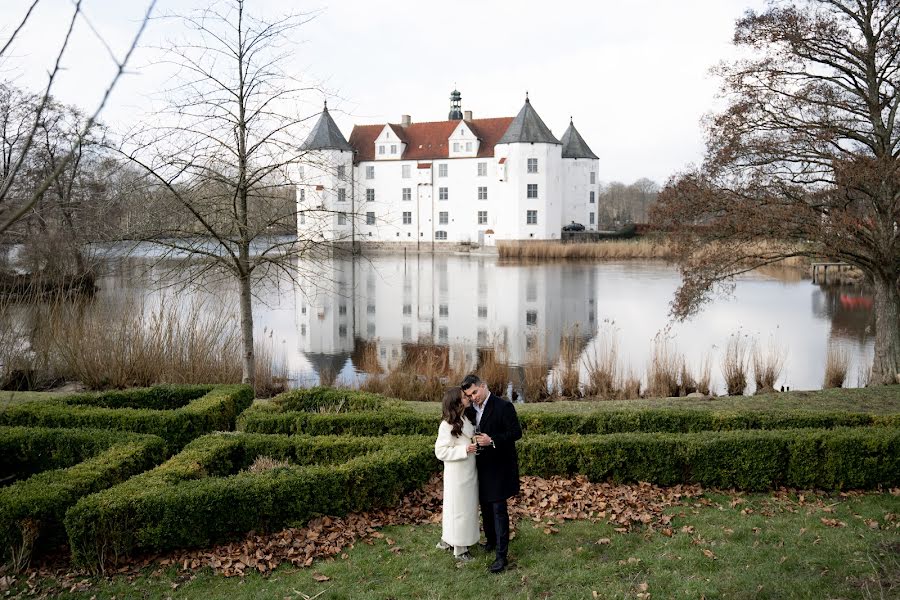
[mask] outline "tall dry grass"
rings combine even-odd
[[[725,383],[727,394],[731,396],[743,394],[747,386],[747,376],[749,369],[749,355],[747,343],[740,334],[732,334],[729,339],[721,365],[722,372]]]
[[[696,383],[696,391],[700,393],[708,396],[712,395],[714,391],[711,384],[712,362],[710,354],[706,353],[703,358],[699,367],[698,374],[695,381]]]
[[[505,396],[510,379],[508,356],[508,350],[504,344],[496,343],[493,348],[484,349],[480,351],[480,363],[477,370],[477,373],[483,382],[487,384],[489,390],[496,395]]]
[[[830,344],[827,351],[825,370],[823,385],[824,388],[842,388],[846,380],[849,369],[850,357],[849,352],[844,348],[836,344]]]
[[[684,358],[668,340],[661,336],[657,336],[652,345],[650,363],[648,369],[646,394],[650,397],[669,397],[678,396],[680,391],[679,377],[684,371]]]
[[[386,373],[379,368],[380,372],[369,375],[359,386],[363,390],[409,401],[427,401],[440,402],[447,387],[458,385],[467,373],[463,352],[456,353],[458,357],[454,364],[450,362],[448,348],[441,346],[421,346],[409,350],[402,360]],[[377,355],[366,352],[364,356],[377,359]]]
[[[580,344],[579,327],[576,325],[564,331],[560,338],[560,362],[555,372],[555,391],[558,396],[568,398],[581,398],[580,381]]]
[[[172,301],[162,301],[154,308],[133,298],[121,300],[95,299],[89,303],[61,302],[33,307],[39,312],[34,329],[18,339],[28,350],[19,352],[20,357],[41,357],[42,367],[47,371],[41,378],[52,381],[77,381],[92,389],[122,388],[167,383],[179,384],[198,383],[240,383],[242,376],[240,324],[235,314],[225,307],[199,302],[185,306]],[[273,341],[262,339],[255,344],[257,393],[262,397],[284,389],[287,377],[284,359],[276,354]],[[16,365],[16,358],[6,358],[4,364]]]
[[[587,379],[584,385],[584,392],[585,396],[597,397],[605,399],[615,399],[622,396],[622,382],[620,382],[618,346],[618,338],[613,334],[607,334],[601,338],[592,352],[586,357]]]
[[[517,242],[505,241],[497,243],[499,258],[513,260],[595,260],[606,259],[610,260],[625,259],[666,259],[671,257],[671,250],[667,242],[658,242],[646,239],[634,239],[630,240],[606,240],[589,243],[566,243],[550,241],[526,242]]]
[[[757,394],[774,392],[776,383],[783,371],[787,356],[785,349],[771,337],[766,347],[757,341],[753,341],[752,352],[752,363],[756,390]]]
[[[525,402],[541,402],[550,399],[551,395],[548,379],[548,363],[545,349],[533,335],[524,366],[523,391]]]

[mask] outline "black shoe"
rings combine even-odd
[[[486,553],[490,553],[494,552],[496,547],[495,544],[485,543],[479,545],[481,549],[481,550],[485,552]]]
[[[492,573],[499,573],[505,570],[508,564],[507,558],[498,558],[490,565],[489,570]]]

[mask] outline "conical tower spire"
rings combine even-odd
[[[302,145],[300,149],[307,150],[317,150],[332,149],[352,152],[353,148],[349,144],[334,121],[331,117],[327,107],[327,99],[319,119]]]
[[[579,133],[575,128],[571,116],[570,123],[561,140],[563,146],[561,154],[562,158],[581,158],[598,159],[598,156],[594,154]]]
[[[516,143],[539,143],[560,144],[560,141],[555,138],[550,130],[541,119],[531,104],[527,93],[525,103],[497,144]]]
[[[463,120],[463,113],[461,107],[461,94],[456,88],[450,94],[451,106],[450,111],[448,116],[448,120]]]

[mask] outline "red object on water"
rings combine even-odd
[[[842,307],[850,309],[870,309],[873,305],[873,298],[866,296],[856,296],[844,294],[840,294],[839,300]]]

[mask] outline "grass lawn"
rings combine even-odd
[[[619,410],[657,408],[674,408],[730,411],[735,410],[777,410],[798,409],[821,410],[843,410],[881,414],[900,413],[900,385],[867,388],[833,389],[810,391],[796,391],[756,396],[719,397],[711,400],[691,398],[643,399],[635,400],[611,401],[594,400],[564,401],[515,405],[518,412],[552,412],[581,413],[599,410]],[[441,410],[439,403],[425,402],[404,402],[410,409],[439,417]]]
[[[218,577],[207,569],[194,575],[174,569],[152,572],[152,566],[135,579],[94,580],[91,588],[63,596],[74,598],[212,598],[373,599],[642,598],[810,598],[900,598],[900,496],[887,493],[844,496],[807,495],[802,505],[797,496],[764,494],[737,496],[709,493],[702,502],[673,509],[672,536],[644,530],[619,535],[608,524],[574,521],[556,525],[557,533],[545,534],[546,524],[521,521],[511,547],[512,568],[498,576],[486,572],[492,557],[475,550],[476,560],[458,568],[450,555],[434,548],[441,529],[435,525],[384,528],[384,538],[346,550],[345,558],[315,563],[307,570],[282,566],[266,577],[253,573],[242,579]]]
[[[8,406],[22,403],[48,399],[68,394],[56,392],[31,392],[9,391],[0,391],[0,410]]]

